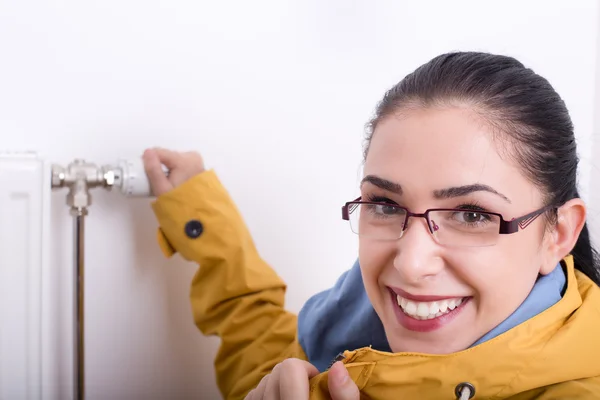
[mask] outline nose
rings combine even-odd
[[[394,258],[394,267],[400,274],[405,282],[410,283],[416,283],[438,274],[443,268],[443,260],[440,255],[440,247],[432,236],[424,218],[411,218],[405,231],[401,239],[398,240],[396,254]]]

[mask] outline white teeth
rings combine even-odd
[[[430,302],[417,302],[400,297],[402,296],[397,296],[397,303],[405,313],[416,319],[423,320],[436,318],[445,314],[453,310],[463,302],[464,298],[458,298],[448,299]]]
[[[428,304],[426,303],[418,303],[417,310],[416,314],[421,317],[426,317],[430,314],[429,310],[430,308]]]
[[[447,311],[448,307],[448,300],[442,300],[439,304],[439,311],[443,313],[445,313]]]
[[[407,305],[403,308],[405,311],[405,312],[410,314],[411,315],[417,315],[417,305],[416,303],[409,300],[408,302],[407,300]]]
[[[432,302],[431,304],[430,302],[429,313],[430,314],[436,314],[440,311],[438,302]]]

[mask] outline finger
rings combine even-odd
[[[155,148],[154,150],[159,159],[160,163],[164,164],[167,168],[172,169],[176,168],[178,164],[182,157],[180,153],[170,150],[162,148]]]
[[[279,382],[279,387],[281,399],[288,400],[307,400],[309,397],[309,379],[319,374],[319,370],[311,364],[303,360],[295,359],[289,359],[282,363]]]
[[[262,378],[258,386],[249,393],[245,400],[262,400],[270,377],[270,373]]]
[[[254,398],[254,394],[256,390],[257,389],[252,389],[244,398],[244,400],[255,400],[256,398],[255,396]]]
[[[268,381],[266,383],[266,387],[264,391],[263,397],[260,398],[263,400],[281,400],[279,384],[280,374],[282,365],[278,363],[269,375]]]
[[[173,186],[163,171],[160,160],[155,150],[146,150],[143,155],[144,168],[154,195],[158,196],[171,190]]]
[[[351,378],[344,364],[338,361],[330,369],[328,375],[328,386],[330,394],[333,400],[360,400],[360,393],[357,386]]]

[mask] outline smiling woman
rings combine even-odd
[[[493,132],[478,120],[472,111],[458,104],[438,104],[403,112],[381,120],[371,140],[365,163],[365,175],[392,182],[395,188],[401,187],[402,191],[384,189],[368,180],[361,187],[361,198],[392,206],[405,221],[398,225],[400,234],[388,238],[401,241],[383,242],[376,232],[388,233],[387,220],[366,210],[360,214],[360,259],[366,291],[376,312],[382,321],[392,350],[431,353],[449,353],[465,349],[515,311],[527,296],[539,275],[550,273],[570,250],[562,247],[574,244],[584,219],[585,211],[580,199],[561,209],[571,229],[557,242],[547,230],[547,223],[544,219],[532,220],[544,212],[553,213],[557,207],[553,204],[544,204],[544,194],[520,171],[517,162],[507,162],[495,148]],[[415,301],[429,298],[462,300],[459,306],[444,315],[425,322],[415,320],[405,314],[415,314],[414,302],[408,302],[407,308],[398,307],[395,296],[390,302],[390,289],[400,296]],[[429,224],[412,221],[412,227],[408,229],[408,208],[425,211]],[[526,231],[518,224],[523,220],[531,224]],[[416,303],[422,312],[425,303]],[[427,327],[428,335],[421,334]]]
[[[573,128],[566,106],[548,82],[513,58],[482,53],[446,53],[423,65],[391,89],[379,105],[368,132],[360,197],[343,205],[342,215],[359,238],[359,262],[339,279],[334,287],[311,298],[297,317],[284,309],[285,285],[258,254],[236,208],[212,171],[203,172],[159,197],[154,207],[161,226],[162,247],[201,264],[191,288],[195,322],[205,334],[218,334],[223,341],[215,363],[220,388],[225,399],[253,399],[272,398],[358,400],[361,396],[373,399],[404,398],[437,399],[460,397],[531,399],[600,398],[600,287],[599,265],[586,228],[586,206],[579,196],[576,183],[578,160]],[[201,220],[205,228],[200,238],[185,238],[183,226],[189,220]]]

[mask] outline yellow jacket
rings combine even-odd
[[[276,273],[259,255],[247,228],[236,206],[214,172],[210,170],[196,176],[170,192],[159,197],[152,205],[159,223],[158,240],[163,251],[168,257],[177,252],[187,260],[196,262],[200,266],[192,282],[190,295],[195,323],[204,335],[219,335],[221,343],[215,362],[217,382],[224,399],[243,399],[276,364],[289,357],[307,359],[297,339],[297,316],[284,309],[285,284]],[[460,352],[444,355],[381,352],[369,348],[351,349],[345,352],[343,361],[364,396],[373,399],[454,399],[456,385],[467,381],[475,387],[475,399],[600,399],[600,288],[573,267],[572,256],[562,261],[567,271],[567,287],[563,299],[545,311],[489,341]],[[329,399],[327,387],[327,371],[311,379],[311,400]]]

